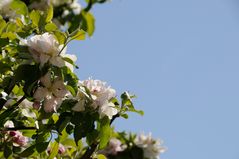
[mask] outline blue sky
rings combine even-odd
[[[98,5],[93,8],[96,19],[96,31],[93,37],[83,42],[73,42],[68,48],[68,52],[77,54],[79,68],[76,73],[82,80],[91,76],[108,82],[119,94],[125,90],[135,93],[138,97],[135,101],[136,107],[145,111],[144,118],[133,114],[129,120],[120,120],[115,123],[118,130],[126,130],[136,132],[152,132],[154,137],[161,137],[169,150],[162,155],[161,159],[239,159],[239,153],[238,145],[239,141],[239,35],[239,2],[235,0],[114,0],[106,5]]]

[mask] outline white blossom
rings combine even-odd
[[[160,139],[154,140],[156,139],[153,139],[151,134],[147,135],[141,134],[137,136],[135,140],[135,144],[139,147],[143,149],[144,155],[145,158],[150,159],[159,159],[160,154],[164,152],[165,152],[166,149],[162,146],[162,141]]]
[[[70,5],[70,7],[75,15],[80,14],[81,10],[81,5],[76,1],[78,0],[74,0]]]
[[[14,18],[16,16],[15,11],[11,9],[11,4],[13,0],[1,0],[0,3],[0,13],[3,17],[10,18]]]
[[[67,48],[63,49],[63,45],[60,45],[59,43],[54,36],[54,35],[47,33],[45,33],[41,35],[36,35],[32,37],[31,37],[25,42],[26,44],[29,48],[29,50],[34,60],[38,63],[40,63],[40,67],[42,67],[48,62],[53,65],[58,67],[69,66],[69,63],[65,61],[64,61],[63,57],[67,57],[71,59],[71,60],[75,62],[76,60],[76,56],[72,55],[69,55],[65,53]],[[70,69],[73,70],[73,66],[71,66]]]
[[[106,116],[110,117],[108,118],[111,119],[113,118],[111,117],[115,115],[119,112],[118,111],[115,107],[115,105],[111,102],[108,101],[116,96],[116,91],[109,86],[107,86],[106,82],[105,82],[98,80],[89,79],[79,83],[80,86],[85,86],[90,92],[90,94],[93,100],[93,104],[90,106],[95,109],[99,108],[98,109],[98,111],[101,117]],[[79,94],[78,92],[77,97],[79,101],[75,106],[73,109],[73,110],[84,111],[85,100],[85,96],[87,96],[84,89],[80,89]]]
[[[45,10],[48,6],[49,8],[50,2],[50,0],[41,0],[37,1],[33,1],[30,5],[29,8],[32,9]]]
[[[122,145],[121,141],[115,138],[111,138],[108,144],[108,146],[103,150],[99,152],[106,155],[117,155],[118,152],[120,152],[124,151],[126,147],[124,146],[126,145]]]
[[[67,91],[65,87],[64,82],[59,78],[58,77],[51,81],[51,75],[49,71],[45,76],[42,77],[40,81],[43,86],[38,88],[34,94],[34,97],[37,102],[43,101],[44,110],[47,112],[52,112],[57,110],[61,104],[63,100],[63,99],[67,93]]]

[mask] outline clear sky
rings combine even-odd
[[[161,159],[239,159],[239,153],[239,2],[235,0],[114,0],[109,4],[95,6],[94,11],[96,18],[96,32],[92,38],[82,42],[73,42],[68,48],[68,53],[77,53],[79,69],[77,73],[82,80],[91,76],[97,79],[105,80],[120,93],[125,90],[135,93],[138,97],[135,101],[137,108],[145,110],[145,117],[134,115],[128,120],[120,120],[115,124],[118,129],[136,132],[152,132],[154,137],[161,137],[169,150],[162,155]]]

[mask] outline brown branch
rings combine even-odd
[[[11,131],[24,130],[36,130],[36,128],[34,127],[15,127],[11,128],[3,128],[5,129],[0,131]]]

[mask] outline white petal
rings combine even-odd
[[[43,67],[45,63],[47,63],[50,58],[50,56],[49,55],[41,54],[40,55],[39,59],[40,61],[40,67]]]
[[[50,60],[50,63],[55,66],[60,67],[66,66],[65,65],[65,61],[59,56],[54,56],[56,57],[52,57]]]
[[[72,110],[77,112],[81,112],[85,110],[85,101],[84,100],[80,100],[72,109]]]
[[[61,98],[65,97],[65,96],[68,92],[66,89],[64,84],[63,81],[58,78],[54,80],[52,87],[52,91],[55,96],[59,98]]]
[[[51,86],[51,73],[49,72],[47,72],[40,80],[43,85],[48,88],[52,87]]]

